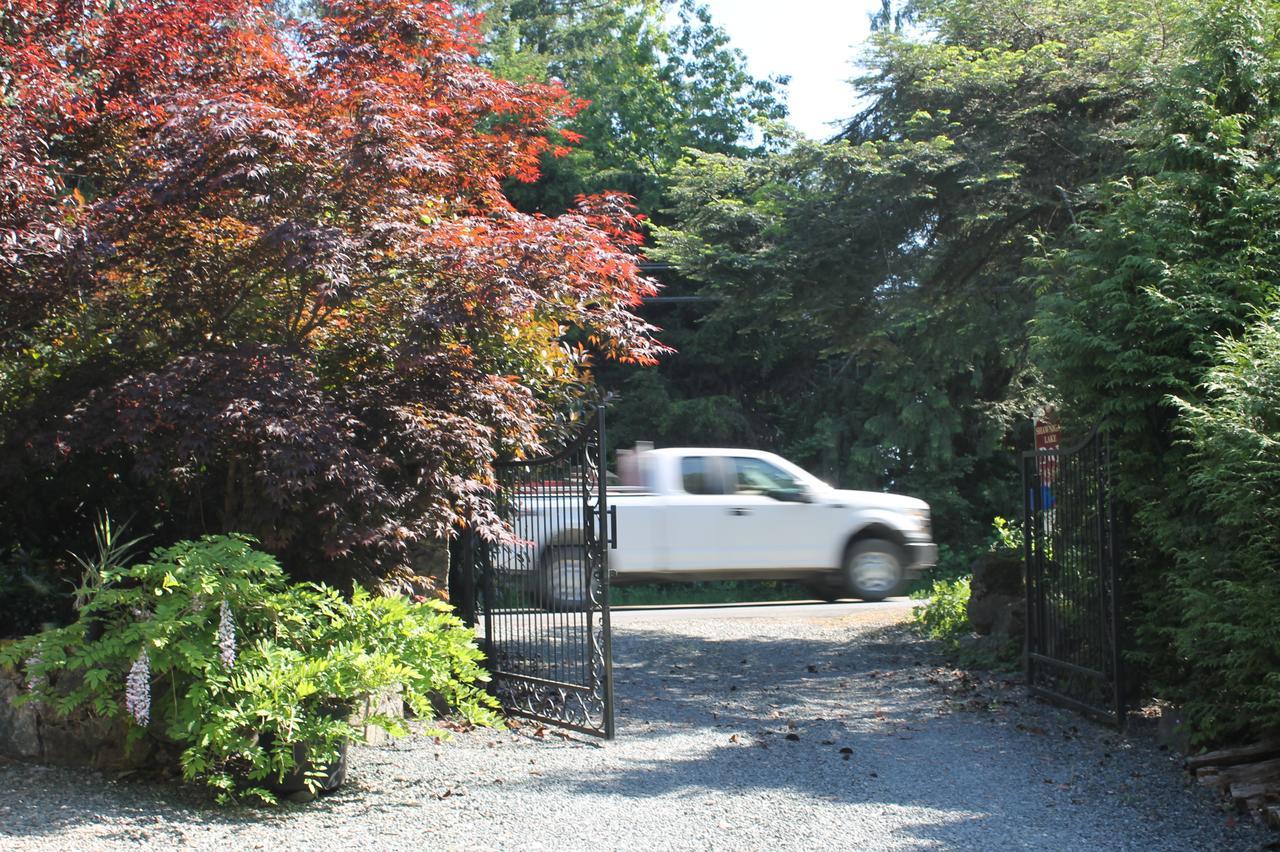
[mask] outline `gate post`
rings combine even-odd
[[[604,735],[607,740],[615,738],[614,697],[612,662],[610,604],[610,575],[608,550],[616,545],[610,534],[610,515],[607,502],[607,462],[605,419],[605,406],[599,405],[596,409],[596,461],[598,465],[597,488],[597,569],[600,574],[600,616],[601,622],[604,670],[602,674],[604,710]]]

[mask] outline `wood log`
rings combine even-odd
[[[1274,781],[1243,784],[1239,783],[1231,784],[1229,790],[1231,797],[1237,800],[1247,800],[1258,798],[1270,797],[1276,800],[1280,800],[1280,778]]]
[[[1220,768],[1216,776],[1216,785],[1225,792],[1234,784],[1245,785],[1280,781],[1280,757],[1249,764]]]
[[[1250,763],[1280,755],[1280,740],[1271,739],[1241,747],[1227,748],[1188,757],[1185,763],[1188,770],[1196,770],[1203,767],[1216,766],[1222,767]]]
[[[1215,785],[1218,780],[1218,772],[1216,767],[1205,767],[1196,770],[1196,776],[1198,781],[1201,785],[1208,786]]]

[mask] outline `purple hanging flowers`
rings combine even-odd
[[[220,649],[221,659],[224,668],[229,670],[234,664],[236,657],[236,628],[228,602],[224,599],[221,604],[220,611],[220,619],[218,631],[218,644]]]
[[[150,661],[145,647],[133,664],[126,678],[125,706],[138,725],[145,727],[149,724],[151,704]]]
[[[26,684],[28,690],[33,692],[39,689],[44,683],[44,679],[36,670],[44,663],[38,648],[25,660],[25,669],[27,673]]]

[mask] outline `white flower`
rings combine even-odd
[[[151,703],[150,662],[145,647],[130,669],[126,681],[125,703],[127,711],[132,715],[138,725],[145,727],[149,724]]]
[[[218,642],[221,654],[221,658],[224,668],[229,669],[234,665],[236,654],[236,628],[228,602],[223,599],[220,610],[220,621],[218,631]]]
[[[35,692],[44,684],[44,678],[39,672],[35,671],[43,662],[42,658],[37,648],[25,661],[25,668],[27,675],[26,684],[28,691]]]

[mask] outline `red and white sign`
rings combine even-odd
[[[1035,441],[1035,450],[1040,451],[1056,451],[1060,449],[1061,433],[1061,427],[1052,408],[1044,410],[1034,423]],[[1057,456],[1042,456],[1037,459],[1039,476],[1042,484],[1052,483],[1056,477],[1058,464]]]

